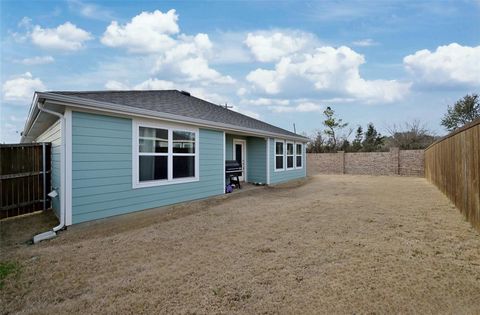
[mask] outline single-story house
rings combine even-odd
[[[21,143],[38,142],[52,142],[52,207],[60,220],[60,227],[126,213],[224,194],[226,185],[225,160],[236,160],[242,164],[242,180],[249,182],[260,182],[269,185],[306,177],[305,137],[195,97],[184,91],[170,90],[149,91],[71,91],[35,92],[31,107],[22,135]]]

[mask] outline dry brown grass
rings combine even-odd
[[[18,262],[22,269],[17,276],[7,278],[0,294],[1,313],[118,313],[127,314],[150,313],[356,313],[433,313],[479,314],[480,310],[480,237],[437,189],[420,178],[352,176],[317,176],[305,184],[294,187],[263,188],[226,198],[222,197],[161,210],[149,211],[72,227],[53,240],[29,247],[22,242],[27,236],[15,221],[2,222],[2,260]],[[30,221],[29,230],[34,219],[24,218]]]

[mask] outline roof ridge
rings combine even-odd
[[[138,90],[133,89],[129,90],[86,90],[88,91],[82,90],[66,90],[46,91],[42,92],[45,93],[80,93],[84,94],[93,93],[106,93],[125,92],[160,92],[173,91],[181,93],[180,92],[182,91],[175,89],[166,89],[162,90],[158,89],[144,90]]]

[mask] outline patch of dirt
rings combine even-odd
[[[21,272],[14,277],[7,277],[0,293],[0,313],[101,313],[105,314],[170,313],[188,314],[193,313],[337,313],[360,314],[370,313],[479,314],[480,307],[480,235],[467,223],[459,212],[437,189],[422,178],[333,175],[321,175],[294,185],[261,188],[240,194],[136,213],[75,226],[63,232],[55,239],[33,246],[26,245],[24,241],[43,229],[52,216],[39,215],[1,222],[2,261],[14,261],[19,264]]]

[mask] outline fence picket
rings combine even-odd
[[[50,160],[51,145],[48,142],[45,146],[47,159],[45,176],[48,184],[45,191],[43,187],[42,148],[43,144],[12,144],[0,145],[0,219],[16,216],[44,209],[43,208],[43,199],[48,198],[43,192],[49,193],[50,188]]]
[[[425,150],[425,177],[439,188],[465,216],[470,223],[480,231],[480,124],[480,118],[473,122],[459,129],[434,143]]]

